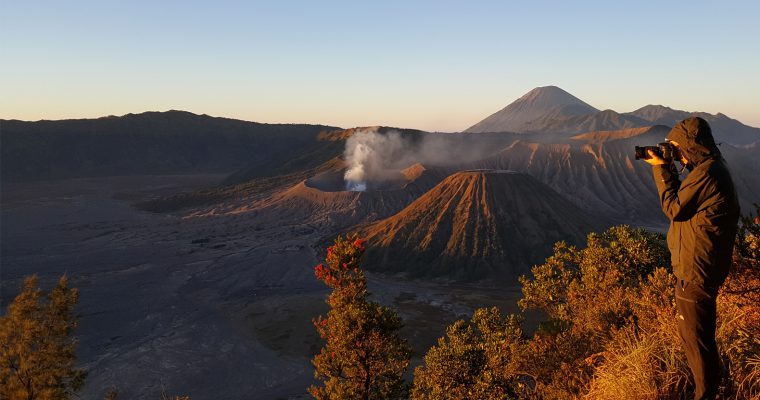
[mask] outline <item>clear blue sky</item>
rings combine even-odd
[[[760,1],[595,1],[240,1],[66,1],[0,0],[0,117],[30,120],[90,117],[156,110],[176,109],[262,122],[315,123],[343,126],[385,125],[445,131],[463,130],[537,86],[557,85],[596,107],[624,112],[652,103],[690,111],[722,112],[752,126],[760,126]]]

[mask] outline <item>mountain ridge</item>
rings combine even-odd
[[[44,120],[32,122],[15,120],[0,120],[0,158],[3,179],[14,181],[135,174],[166,174],[208,172],[231,172],[245,167],[265,169],[282,163],[301,154],[321,154],[307,164],[310,168],[341,153],[342,145],[318,140],[321,132],[341,129],[322,125],[264,124],[174,110],[165,112],[148,112],[90,119]]]
[[[500,110],[463,131],[469,133],[496,132],[509,132],[523,134],[541,133],[546,134],[578,134],[593,131],[629,129],[657,125],[673,126],[678,122],[691,116],[697,116],[705,119],[711,124],[716,141],[739,145],[746,145],[760,141],[760,128],[749,126],[729,117],[722,113],[712,114],[704,112],[689,112],[660,105],[648,105],[630,112],[621,113],[608,109],[599,111],[571,94],[555,86],[548,86],[535,88]]]
[[[712,114],[705,112],[690,112],[671,108],[666,106],[649,104],[634,111],[622,114],[638,117],[645,120],[652,124],[673,126],[680,121],[689,117],[694,116],[700,117],[704,119],[710,124],[717,141],[726,141],[733,144],[744,145],[754,143],[760,140],[760,128],[753,127],[745,124],[722,113]]]

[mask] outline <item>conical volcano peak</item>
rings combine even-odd
[[[562,89],[555,86],[536,87],[504,108],[466,130],[466,132],[526,132],[532,129],[531,122],[540,119],[557,119],[592,114],[599,111],[598,110]]]
[[[597,230],[607,224],[572,204],[548,186],[528,174],[502,169],[478,169],[453,173],[397,214],[362,228],[360,233],[368,242],[367,268],[388,272],[402,272],[420,276],[440,276],[466,280],[487,277],[500,277],[512,279],[528,271],[530,267],[550,254],[553,244],[560,240],[579,244],[588,232]]]
[[[573,104],[584,105],[590,107],[589,105],[566,91],[556,86],[545,86],[535,88],[525,94],[515,102],[527,102],[537,107],[553,107]]]

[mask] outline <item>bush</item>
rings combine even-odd
[[[425,365],[416,368],[411,398],[416,400],[431,399],[497,399],[514,398],[521,392],[528,392],[532,379],[520,371],[521,356],[524,352],[524,344],[519,318],[512,315],[502,320],[498,309],[494,308],[477,310],[469,323],[461,320],[448,327],[446,338],[440,338],[437,345],[430,349],[424,359]]]
[[[532,268],[533,278],[522,277],[523,298],[519,303],[523,309],[539,309],[550,317],[540,326],[529,346],[532,362],[526,369],[540,378],[536,385],[544,398],[567,398],[580,395],[587,391],[596,367],[605,357],[606,345],[632,327],[636,333],[649,320],[658,320],[661,313],[647,306],[654,305],[660,308],[673,306],[669,297],[672,286],[668,270],[669,253],[662,235],[624,226],[617,226],[599,234],[593,233],[588,236],[586,248],[580,249],[558,243],[552,256],[543,264]]]

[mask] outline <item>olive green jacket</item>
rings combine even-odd
[[[654,166],[653,172],[660,198],[662,209],[671,222],[667,237],[674,274],[678,278],[716,292],[727,276],[732,260],[732,254],[740,211],[737,197],[730,172],[715,143],[709,126],[705,120],[693,116],[677,124],[668,134],[667,139],[677,142],[681,151],[687,159],[690,171],[682,183],[669,165]]]

